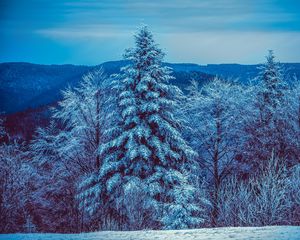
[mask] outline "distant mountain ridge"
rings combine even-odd
[[[64,90],[68,86],[74,87],[79,83],[83,76],[89,72],[102,67],[107,75],[120,72],[120,68],[128,64],[126,61],[113,61],[94,66],[66,65],[45,65],[26,63],[0,63],[0,112],[9,113],[13,113],[23,111],[29,109],[33,109],[47,105],[57,101],[61,99],[61,90]],[[183,68],[179,68],[175,66],[173,75],[177,79],[172,83],[184,88],[191,78],[203,82],[213,78],[212,75],[194,71],[177,71],[177,68],[183,70]],[[169,65],[172,67],[172,64],[166,64]]]
[[[85,74],[98,68],[102,67],[107,75],[120,72],[120,68],[128,64],[128,61],[112,61],[93,66],[71,65],[72,64],[60,65],[46,65],[26,63],[21,62],[17,63],[0,63],[0,112],[11,113],[22,111],[32,108],[32,109],[56,102],[61,99],[61,91],[68,86],[76,86]],[[193,79],[200,82],[201,84],[212,79],[216,75],[227,78],[239,78],[241,82],[245,82],[250,79],[256,76],[258,71],[257,69],[258,65],[222,64],[217,64],[201,65],[190,63],[163,63],[167,66],[173,68],[173,75],[176,79],[171,82],[183,89],[189,84],[189,81]],[[288,69],[291,74],[294,74],[300,78],[300,63],[288,63],[283,65]]]
[[[78,83],[82,76],[84,74],[90,70],[90,67],[69,65],[44,65],[25,63],[2,63],[0,66],[0,111],[8,113],[20,111],[44,105],[45,103],[49,103],[58,98],[59,98],[60,90],[65,88],[69,84],[73,85]]]

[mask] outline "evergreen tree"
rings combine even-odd
[[[249,140],[246,147],[247,159],[256,168],[262,163],[267,162],[270,158],[273,150],[276,157],[287,160],[293,157],[291,148],[293,148],[290,141],[288,140],[289,136],[288,132],[291,127],[287,109],[288,101],[287,97],[288,89],[283,72],[284,71],[280,63],[276,62],[272,51],[269,51],[266,61],[260,68],[260,72],[257,78],[256,93],[256,99],[254,104],[253,113],[254,117],[246,129]]]
[[[258,78],[260,88],[258,92],[258,105],[261,115],[261,121],[265,124],[270,124],[270,122],[274,116],[276,110],[280,105],[283,99],[284,89],[283,69],[279,62],[275,62],[275,57],[272,50],[270,50],[268,56],[266,56],[266,63],[259,67],[260,71]]]
[[[157,228],[162,223],[165,228],[176,228],[189,227],[199,222],[194,215],[198,209],[190,200],[188,205],[187,200],[181,201],[180,191],[182,193],[187,185],[185,180],[185,173],[195,153],[186,143],[180,132],[181,123],[174,115],[177,105],[175,98],[181,94],[180,90],[168,82],[172,79],[170,68],[162,66],[163,53],[154,42],[152,34],[147,27],[142,27],[135,36],[135,48],[127,50],[125,54],[125,59],[130,61],[129,65],[121,69],[122,73],[116,76],[116,83],[115,88],[118,93],[117,103],[120,115],[118,124],[107,130],[106,134],[111,138],[99,148],[99,152],[103,160],[103,164],[98,174],[84,183],[83,187],[95,201],[101,201],[97,204],[110,202],[109,214],[119,219],[126,219],[118,209],[120,201],[125,190],[124,186],[134,186],[138,183],[145,191],[144,208],[140,210],[142,215],[150,217],[149,221],[156,222]],[[181,223],[172,224],[175,219]],[[155,213],[149,214],[150,209]],[[188,198],[192,198],[191,192]]]

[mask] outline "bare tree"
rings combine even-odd
[[[245,88],[233,82],[228,82],[217,78],[200,89],[196,82],[192,81],[192,85],[189,88],[190,91],[186,107],[186,116],[188,116],[188,121],[190,125],[190,131],[192,146],[196,149],[199,154],[198,163],[201,169],[205,169],[208,179],[211,184],[211,201],[212,203],[211,224],[216,227],[219,213],[218,204],[219,206],[219,194],[221,183],[236,167],[236,159],[239,148],[243,139],[243,126],[247,113],[247,96]]]
[[[275,158],[273,153],[266,168],[261,168],[257,175],[247,180],[238,180],[237,177],[233,177],[225,182],[221,191],[220,212],[221,223],[226,226],[260,226],[284,224],[291,224],[292,204],[292,196],[295,192],[292,195],[290,180],[288,176],[288,172],[282,162]]]

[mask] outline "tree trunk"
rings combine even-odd
[[[96,94],[97,103],[96,104],[96,135],[96,148],[98,148],[100,143],[100,115],[100,99],[99,101],[100,94],[99,89]],[[100,168],[100,157],[98,153],[97,152],[96,159],[96,164],[97,172]],[[96,153],[97,151],[99,149],[96,149]]]
[[[219,188],[220,184],[218,170],[218,154],[219,153],[215,152],[214,161],[214,185],[213,198],[213,202],[212,219],[212,226],[215,227],[217,226],[217,222],[219,210],[218,208],[219,198]]]
[[[217,136],[214,148],[213,162],[214,186],[213,197],[213,201],[212,220],[212,226],[214,227],[218,225],[217,220],[218,220],[219,208],[218,210],[219,196],[219,189],[220,185],[219,168],[219,145],[221,141],[221,124],[219,120],[217,120],[216,125],[216,132]]]

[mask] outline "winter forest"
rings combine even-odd
[[[262,52],[262,62],[266,54],[264,63],[260,65],[259,74],[247,83],[242,83],[235,79],[217,77],[203,84],[191,78],[188,88],[181,89],[173,84],[172,68],[163,65],[164,54],[148,27],[142,26],[134,36],[134,47],[125,50],[124,58],[129,64],[122,68],[119,74],[108,75],[100,68],[85,75],[78,87],[70,87],[62,91],[63,98],[51,111],[51,121],[47,126],[38,128],[30,142],[23,142],[10,138],[1,118],[0,169],[0,233],[35,232],[75,233],[108,230],[181,229],[212,227],[241,226],[300,225],[300,80],[289,74],[276,57],[276,51]]]

